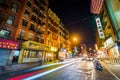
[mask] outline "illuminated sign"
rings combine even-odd
[[[110,38],[105,41],[104,46],[106,48],[114,45],[114,42],[111,36]]]
[[[104,39],[105,38],[104,33],[103,31],[101,22],[99,16],[98,18],[97,16],[96,21],[98,32],[100,39]]]
[[[30,49],[41,50],[45,50],[49,51],[50,49],[50,47],[40,43],[32,41],[27,41],[23,43],[22,46],[23,49]]]
[[[57,51],[57,48],[55,47],[51,47],[51,51]]]
[[[18,47],[19,43],[14,41],[2,39],[0,37],[0,48],[11,49],[18,49]]]

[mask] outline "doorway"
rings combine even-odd
[[[13,55],[12,64],[18,64],[18,62],[20,51],[15,51]]]

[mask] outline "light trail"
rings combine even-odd
[[[21,72],[26,72],[36,70],[48,67],[60,64],[63,64],[74,61],[75,60],[69,60],[71,61],[67,61],[54,63],[41,66],[39,66],[29,69],[23,71]]]
[[[43,76],[55,71],[65,67],[75,63],[79,61],[75,61],[70,63],[69,63],[59,67],[53,69],[39,74],[37,74],[33,76],[27,78],[21,79],[24,80],[34,80],[35,79]]]

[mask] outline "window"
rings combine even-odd
[[[39,20],[38,18],[37,23],[40,24],[41,22],[40,18]]]
[[[32,15],[31,20],[36,21],[36,16],[34,15]]]
[[[38,13],[39,17],[43,14],[39,11]]]
[[[38,26],[36,30],[36,31],[40,31],[40,26]]]
[[[41,33],[44,34],[45,32],[45,30],[42,30]]]
[[[42,22],[41,25],[44,26],[45,26],[45,22]]]
[[[28,10],[25,10],[25,13],[24,13],[26,17],[28,17],[30,13]]]
[[[18,8],[18,5],[15,3],[13,3],[12,6],[12,10],[13,12],[17,12]]]
[[[28,50],[24,50],[23,53],[23,58],[37,58],[38,56],[38,52],[36,51]]]
[[[32,40],[33,36],[33,34],[29,33],[29,37],[28,35],[29,40]]]
[[[35,38],[35,42],[36,40],[38,43],[39,39],[39,36],[36,36]]]
[[[23,19],[22,22],[22,26],[27,26],[28,22],[27,20]]]
[[[28,1],[27,4],[28,7],[32,7],[30,6],[32,5],[30,1]]]
[[[0,38],[8,39],[9,35],[10,35],[10,31],[5,30],[1,29],[3,30],[0,30]]]
[[[40,43],[44,43],[44,39],[43,37],[40,41]]]
[[[33,7],[33,10],[36,14],[37,12],[37,8],[35,7]]]
[[[12,25],[14,21],[15,17],[14,19],[14,16],[9,15],[7,19],[7,22],[6,23],[10,25]]]
[[[0,0],[0,4],[5,4],[5,0]]]
[[[22,39],[24,39],[25,33],[25,31],[21,30],[19,38]]]
[[[35,25],[33,24],[32,23],[29,29],[31,30],[34,30]]]

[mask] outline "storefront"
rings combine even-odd
[[[17,50],[19,52],[18,48],[19,44],[19,43],[14,41],[2,39],[0,37],[0,66],[4,65],[11,64],[13,63],[13,59],[14,55],[16,52]],[[16,60],[14,60],[17,64],[17,61],[18,57],[17,56]],[[19,56],[19,55],[18,54],[18,56]]]
[[[51,59],[52,61],[57,59],[57,54],[58,48],[54,47],[51,47],[51,56],[52,54]]]
[[[106,39],[105,46],[107,50],[107,53],[109,57],[110,61],[112,64],[116,64],[119,63],[119,58],[120,54],[119,56],[118,46],[116,42],[115,44],[114,41],[112,39],[112,37],[110,38],[107,40]]]
[[[63,60],[67,58],[68,58],[67,50],[62,48],[61,48],[59,52],[58,53],[58,58],[59,60]]]
[[[19,63],[25,63],[34,62],[38,62],[39,60],[46,61],[46,52],[50,50],[51,49],[47,46],[43,44],[37,42],[31,41],[27,41],[22,44],[22,48],[20,54]]]

